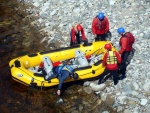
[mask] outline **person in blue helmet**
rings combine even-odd
[[[133,49],[133,47],[132,47],[135,41],[135,37],[131,34],[133,33],[127,32],[124,31],[126,30],[122,27],[118,28],[117,32],[119,32],[117,33],[121,35],[121,37],[119,43],[120,47],[119,54],[121,54],[122,61],[120,71],[121,75],[122,74],[120,79],[122,79],[126,78],[126,74],[125,76],[126,72],[126,68],[128,64],[127,61],[129,56]]]
[[[107,18],[104,14],[104,13],[101,12],[93,19],[92,24],[92,32],[94,36],[96,42],[97,41],[105,41],[107,37],[108,37],[110,41],[111,35],[111,34],[109,30],[109,22]]]

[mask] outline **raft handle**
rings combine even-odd
[[[17,60],[13,63],[15,63],[15,67],[18,67],[16,68],[21,67],[20,61],[18,60]]]
[[[92,74],[95,74],[95,70],[92,70]]]

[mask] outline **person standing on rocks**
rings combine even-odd
[[[120,49],[119,54],[121,54],[122,61],[120,71],[121,75],[122,74],[120,79],[122,79],[126,78],[125,72],[126,74],[126,68],[128,64],[128,62],[127,61],[131,51],[132,51],[133,48],[132,47],[135,41],[135,37],[129,32],[125,32],[125,29],[123,27],[119,27],[121,28],[118,28],[117,33],[121,35],[120,42],[119,41]]]
[[[94,36],[96,42],[97,41],[105,41],[107,36],[107,39],[108,37],[110,41],[111,35],[111,34],[109,30],[109,22],[106,16],[103,15],[105,14],[101,12],[93,19],[92,24],[92,32]]]
[[[81,24],[76,24],[78,25],[73,26],[70,33],[71,38],[70,45],[71,46],[78,44],[81,44],[81,42],[84,42],[84,44],[88,43],[87,39],[85,35],[83,27],[82,28]],[[81,35],[82,35],[82,36],[81,37]]]
[[[117,51],[112,50],[112,48],[111,44],[107,44],[103,47],[106,49],[106,53],[105,53],[103,58],[102,65],[105,66],[105,69],[103,74],[101,75],[100,76],[98,83],[99,84],[103,83],[104,81],[103,82],[105,75],[109,74],[109,77],[113,76],[114,85],[117,85],[118,81],[118,66],[121,62],[121,57]]]

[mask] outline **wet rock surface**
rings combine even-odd
[[[45,113],[58,112],[67,113],[65,112],[78,113],[150,113],[150,89],[149,85],[150,75],[150,55],[149,47],[150,39],[150,4],[149,0],[104,0],[106,1],[90,0],[49,0],[0,0],[0,65],[0,87],[1,85],[0,94],[0,112],[5,113],[22,112],[20,113],[31,112],[37,113],[41,112]],[[12,80],[8,65],[9,61],[14,58],[22,55],[34,53],[40,51],[51,50],[51,49],[69,46],[70,39],[69,37],[69,33],[71,26],[77,23],[81,23],[85,29],[85,32],[89,42],[93,41],[93,36],[91,33],[91,25],[92,19],[101,11],[103,11],[110,21],[110,30],[112,33],[112,38],[111,40],[118,50],[120,45],[118,44],[119,38],[116,29],[121,26],[125,27],[126,31],[130,31],[134,34],[136,41],[134,45],[135,51],[134,55],[127,69],[127,78],[121,81],[114,87],[112,79],[107,80],[104,84],[97,85],[97,80],[89,81],[82,83],[81,82],[65,84],[66,89],[60,98],[56,94],[57,86],[55,87],[45,89],[39,88],[36,89],[27,87]]]

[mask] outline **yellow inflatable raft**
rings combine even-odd
[[[12,76],[13,79],[25,85],[29,86],[31,85],[44,87],[48,87],[60,84],[57,78],[53,78],[50,80],[45,80],[42,74],[41,74],[37,71],[39,64],[45,59],[49,59],[45,62],[49,62],[50,64],[47,69],[48,69],[48,71],[52,69],[53,67],[52,63],[60,61],[64,61],[68,59],[72,60],[73,63],[71,64],[74,70],[74,75],[75,73],[78,77],[77,81],[78,80],[91,78],[100,76],[103,73],[104,69],[104,68],[101,63],[102,63],[102,57],[105,51],[104,46],[106,44],[111,42],[105,41],[101,41],[97,42],[89,43],[85,45],[83,44],[77,45],[73,47],[67,47],[49,51],[34,53],[36,54],[31,54],[19,57],[11,60],[9,63],[10,68]],[[64,82],[68,82],[73,81],[75,80],[73,78],[69,78]],[[90,55],[91,56],[87,61],[86,56]],[[113,49],[115,50],[114,46]]]

